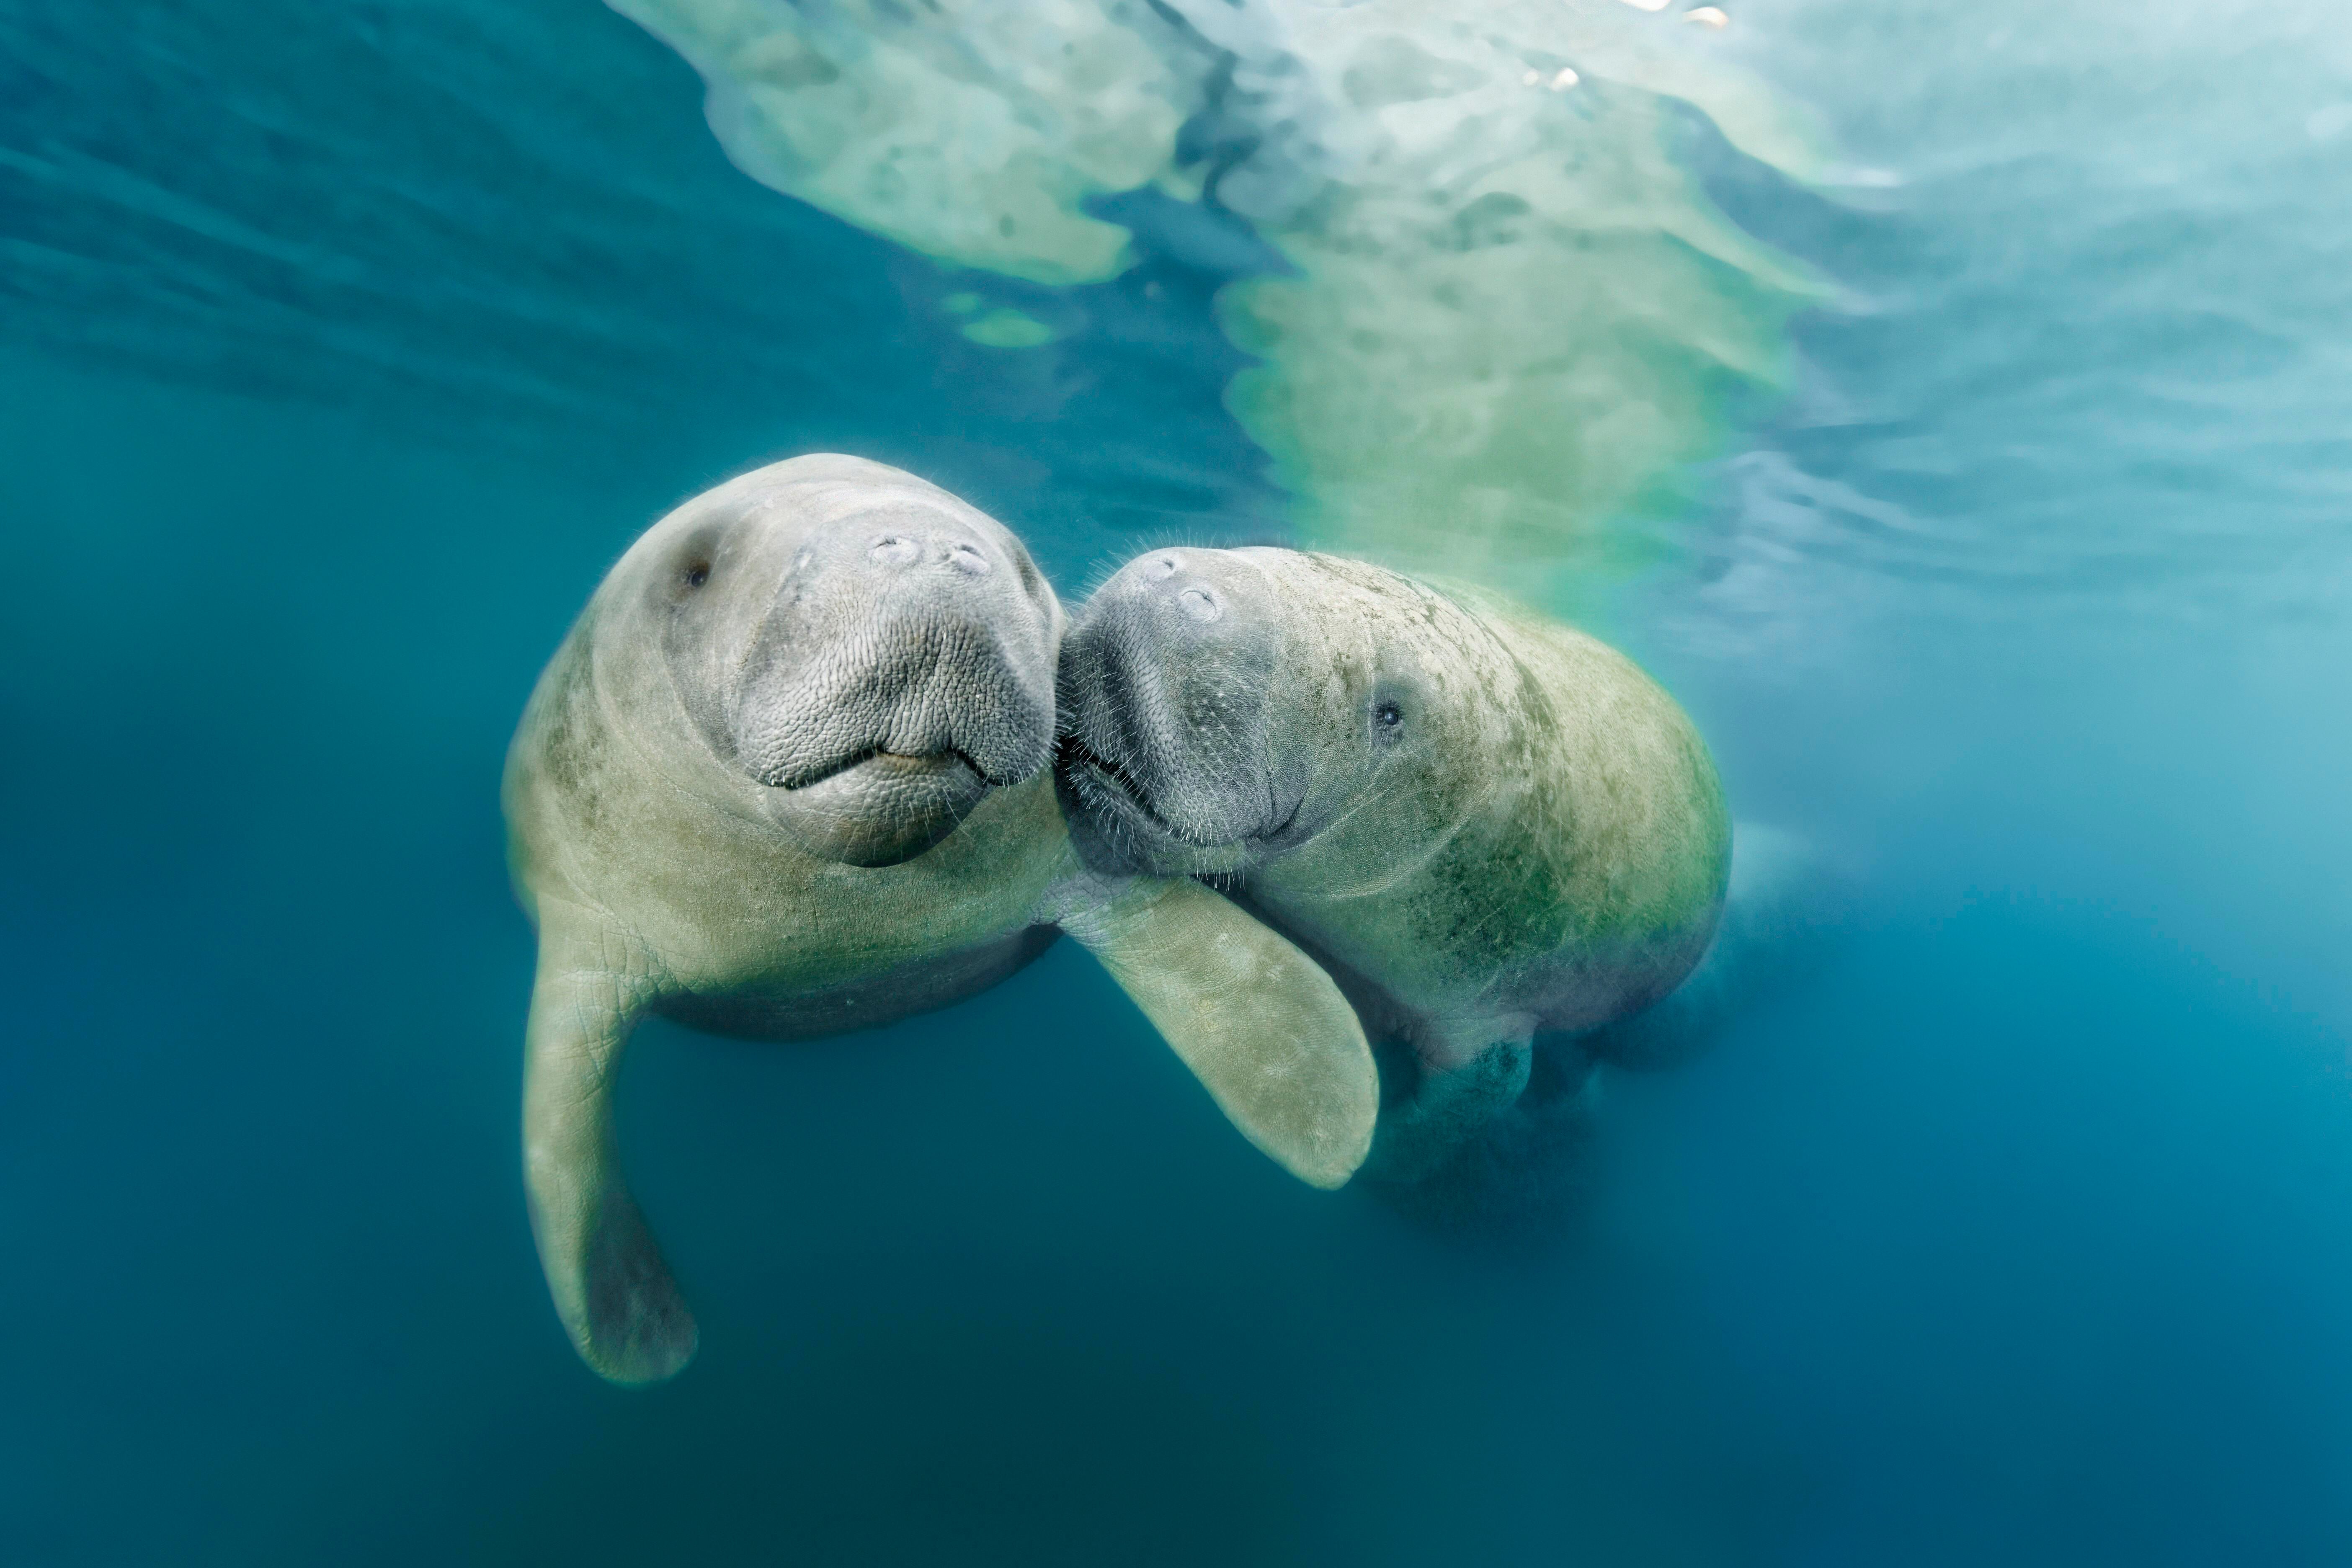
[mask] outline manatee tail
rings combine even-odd
[[[1391,1126],[1391,1117],[1420,1097],[1427,1074],[1404,1042],[1383,1042],[1382,1067],[1401,1081],[1399,1106],[1384,1112],[1382,1126],[1365,1174],[1391,1207],[1454,1243],[1495,1247],[1518,1257],[1573,1241],[1594,1189],[1594,1155],[1602,1083],[1576,1038],[1538,1037],[1528,1053],[1528,1079],[1517,1096],[1432,1159],[1418,1162],[1402,1136],[1392,1154],[1388,1145],[1404,1125]]]
[[[1348,1181],[1366,1157],[1379,1108],[1379,1081],[1368,1042],[1357,1016],[1328,974],[1297,948],[1226,899],[1190,879],[1138,879],[1109,897],[1071,911],[1059,923],[1089,950],[1147,1016],[1244,1137],[1283,1167],[1314,1186],[1335,1189]]]
[[[1660,1070],[1690,1061],[1712,1047],[1734,1019],[1818,959],[1829,931],[1844,916],[1849,883],[1802,837],[1757,823],[1736,824],[1729,891],[1717,931],[1702,961],[1675,991],[1644,1011],[1580,1037],[1578,1045],[1595,1060],[1633,1070]]]
[[[1517,1102],[1530,1080],[1534,1059],[1531,1041],[1524,1036],[1495,1042],[1456,1067],[1440,1069],[1416,1059],[1412,1090],[1393,1098],[1381,1113],[1367,1174],[1386,1185],[1402,1186],[1424,1182],[1483,1135],[1492,1122]]]
[[[624,1385],[658,1383],[683,1369],[698,1348],[697,1327],[618,1169],[612,1119],[613,1090],[623,1049],[645,1009],[649,985],[630,976],[625,940],[561,905],[542,900],[540,963],[527,1029],[524,1109],[525,1175],[534,1234],[558,1314],[583,1358],[603,1377]]]

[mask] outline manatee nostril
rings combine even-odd
[[[951,548],[948,555],[949,563],[967,574],[976,576],[985,575],[992,571],[991,563],[975,547],[967,543],[959,543]]]
[[[1187,617],[1202,624],[1213,622],[1222,616],[1223,606],[1217,596],[1209,589],[1197,585],[1187,587],[1178,594],[1176,600],[1178,607]]]
[[[1147,563],[1140,570],[1139,575],[1146,583],[1159,583],[1166,580],[1181,569],[1181,562],[1178,557],[1172,554],[1159,556]]]
[[[901,567],[912,564],[920,558],[923,550],[918,542],[901,535],[884,535],[876,541],[869,552],[870,557],[878,563]]]

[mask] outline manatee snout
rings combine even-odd
[[[759,781],[780,794],[776,806],[814,846],[852,865],[894,865],[930,847],[959,824],[991,787],[1019,783],[1050,761],[1054,719],[1052,626],[1032,603],[1017,543],[939,512],[909,507],[856,519],[805,542],[795,554],[747,657],[733,726],[739,758]]]
[[[992,519],[897,471],[858,463],[838,479],[740,498],[740,510],[683,537],[662,591],[675,603],[667,645],[682,697],[714,748],[761,786],[764,809],[813,854],[873,868],[906,862],[948,837],[992,789],[1029,778],[1052,761],[1054,668],[1061,624],[1059,606],[1018,541]]]
[[[1229,869],[1238,847],[1279,829],[1304,793],[1268,731],[1269,695],[1277,678],[1282,648],[1281,622],[1263,575],[1239,552],[1183,549],[1148,552],[1122,568],[1092,596],[1062,645],[1057,782],[1066,804],[1089,831],[1078,835],[1082,850],[1121,868],[1167,874]]]

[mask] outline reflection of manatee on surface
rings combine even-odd
[[[1310,542],[1544,594],[1574,584],[1565,568],[1641,555],[1639,542],[1601,532],[1611,521],[1675,510],[1685,468],[1720,447],[1735,401],[1788,380],[1784,323],[1819,292],[1805,272],[1727,219],[1675,150],[1696,113],[1748,159],[1801,179],[1822,170],[1821,139],[1790,103],[1678,16],[1556,0],[1057,0],[744,5],[734,0],[608,0],[690,60],[707,81],[709,120],[730,159],[753,178],[945,264],[1065,287],[1112,278],[1137,259],[1129,229],[1104,219],[1100,198],[1148,187],[1246,226],[1285,264],[1280,275],[1237,277],[1218,300],[1227,335],[1258,361],[1229,388],[1228,405],[1301,498],[1297,522]]]
[[[1420,1069],[1417,1089],[1382,1112],[1372,1168],[1400,1181],[1426,1175],[1522,1093],[1537,1033],[1591,1035],[1665,998],[1696,966],[1716,929],[1730,869],[1731,826],[1707,749],[1680,709],[1629,660],[1592,638],[1476,591],[1443,591],[1360,562],[1282,550],[1181,550],[1150,552],[1121,570],[1091,599],[1062,650],[1062,789],[1082,813],[1081,851],[1108,868],[1212,877],[1331,969],[1375,1036],[1408,1042]]]
[[[559,1313],[586,1361],[615,1382],[653,1382],[676,1373],[694,1353],[697,1329],[614,1163],[610,1097],[623,1046],[646,1013],[726,1033],[776,1040],[830,1035],[947,1005],[1011,974],[1066,930],[1094,952],[1250,1141],[1300,1177],[1324,1187],[1343,1184],[1369,1148],[1379,1086],[1358,1018],[1325,972],[1233,904],[1192,882],[1108,877],[1083,868],[1072,849],[1048,773],[1062,609],[1018,541],[989,517],[909,475],[854,458],[803,457],[745,475],[683,505],[647,531],[608,574],[541,679],[509,753],[505,796],[516,885],[540,931],[539,970],[527,1034],[525,1164],[535,1232]]]

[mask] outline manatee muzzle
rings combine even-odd
[[[809,542],[796,555],[746,656],[730,723],[738,763],[772,792],[771,809],[812,851],[863,867],[896,864],[924,851],[950,833],[992,788],[1021,782],[1050,761],[1053,724],[1051,625],[1002,546],[953,519],[912,507]]]
[[[1099,844],[1082,835],[1082,847],[1128,868],[1167,873],[1234,869],[1234,854],[1278,827],[1297,804],[1276,766],[1266,730],[1267,693],[1276,676],[1279,638],[1254,572],[1222,551],[1155,552],[1124,567],[1093,596],[1062,647],[1056,783]]]

